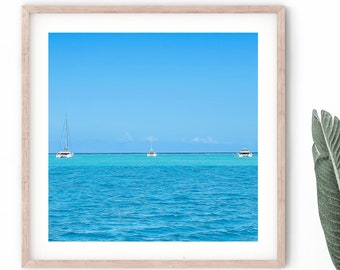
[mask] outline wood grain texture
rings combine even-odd
[[[277,252],[278,262],[284,266],[285,264],[285,10],[282,6],[277,15],[277,45],[277,90],[278,94],[277,97],[278,101],[277,110],[277,169],[277,225]]]
[[[284,267],[285,263],[285,10],[284,6],[272,6],[267,6],[24,6],[22,9],[22,267],[29,267],[79,268],[93,268],[97,267],[104,268],[248,268],[252,267],[257,268],[277,268]],[[30,92],[29,88],[30,82],[29,59],[29,26],[30,15],[36,13],[270,13],[277,14],[277,81],[277,169],[277,260],[32,260],[30,252],[30,218],[29,161],[30,152],[29,145],[30,111]]]
[[[142,6],[51,6],[47,5],[45,6],[25,6],[25,9],[30,13],[278,13],[282,8],[282,6],[275,6],[271,5],[261,6],[244,5],[226,6],[221,6],[217,5],[211,6],[202,5],[192,6],[146,6],[148,5]]]
[[[30,97],[29,92],[29,85],[30,81],[29,78],[30,74],[29,67],[29,12],[23,8],[22,11],[22,190],[21,188],[22,196],[22,265],[25,265],[30,259],[30,233],[29,235],[30,227],[30,204],[29,177],[29,125],[30,121],[29,100]]]

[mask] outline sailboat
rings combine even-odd
[[[157,155],[157,154],[153,149],[152,145],[153,141],[153,140],[152,136],[151,138],[150,142],[151,140],[151,145],[150,150],[147,154],[148,157],[156,157]]]
[[[69,131],[68,126],[67,117],[65,117],[65,124],[66,138],[65,147],[60,151],[56,154],[56,158],[72,158],[74,154],[69,150]]]

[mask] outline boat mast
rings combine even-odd
[[[153,151],[153,138],[152,136],[150,140],[151,144],[151,148],[150,151]]]
[[[68,138],[69,134],[68,125],[67,119],[67,115],[66,113],[65,119],[66,133],[66,150],[68,150]]]

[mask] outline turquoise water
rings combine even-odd
[[[49,154],[49,241],[258,241],[258,176],[257,153],[251,158],[238,158],[234,152],[229,154],[160,154],[156,157],[148,157],[144,154],[76,154],[70,159],[57,159],[54,154]]]

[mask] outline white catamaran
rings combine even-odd
[[[245,148],[241,149],[238,153],[238,157],[251,157],[253,156],[252,152]]]
[[[65,117],[65,132],[66,130],[65,139],[65,145],[63,149],[56,154],[56,158],[72,158],[74,154],[69,150],[69,131],[68,126],[67,117]]]
[[[151,141],[151,145],[150,150],[147,154],[148,157],[156,157],[157,155],[157,154],[153,149],[152,145],[153,141],[153,140],[152,136],[150,140]]]

